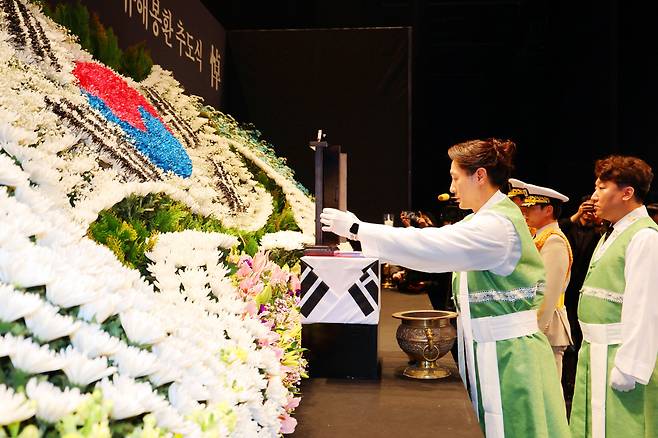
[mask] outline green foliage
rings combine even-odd
[[[118,39],[111,27],[106,29],[101,22],[97,14],[92,14],[91,21],[92,48],[91,53],[105,64],[118,71],[122,66],[122,57],[124,56],[118,44]]]
[[[88,231],[88,236],[94,240],[105,245],[112,250],[120,261],[127,266],[138,270],[148,280],[152,280],[150,274],[146,268],[149,261],[144,254],[150,251],[157,240],[157,235],[161,233],[182,231],[188,229],[211,232],[218,232],[240,236],[245,247],[253,245],[255,239],[253,233],[241,233],[236,230],[224,227],[219,220],[212,218],[207,218],[194,213],[185,205],[162,194],[150,194],[144,197],[132,195],[126,198],[111,208],[100,213],[97,221],[92,224]]]
[[[219,232],[238,236],[241,242],[238,249],[253,256],[258,250],[258,244],[263,234],[284,230],[299,230],[294,219],[290,205],[286,201],[285,196],[280,187],[253,164],[248,164],[250,171],[254,173],[254,177],[269,190],[273,197],[273,212],[264,227],[255,232],[245,232],[223,226],[219,220],[202,216],[194,213],[185,205],[162,194],[150,194],[143,197],[131,195],[108,210],[101,211],[97,220],[88,229],[88,236],[94,240],[105,245],[114,252],[118,259],[127,266],[139,270],[142,276],[151,281],[152,277],[146,268],[149,262],[144,254],[152,248],[156,241],[159,233],[182,231],[188,229],[211,232]],[[281,251],[274,251],[274,260],[281,264],[295,265],[300,256],[300,252]]]
[[[45,8],[43,11],[50,15],[53,20],[70,30],[73,34],[77,36],[81,47],[93,54],[93,48],[91,31],[90,26],[90,15],[88,9],[77,0],[75,3],[60,3],[56,5],[54,11],[50,12],[50,8]]]
[[[150,53],[143,42],[127,47],[125,51],[121,51],[116,34],[111,27],[107,28],[102,24],[97,14],[91,14],[86,6],[82,5],[80,0],[73,2],[56,2],[54,9],[45,2],[34,2],[43,6],[44,13],[61,25],[67,28],[72,34],[76,36],[82,48],[92,54],[94,58],[122,74],[130,77],[139,82],[147,77],[151,70],[153,63]]]
[[[137,81],[140,81],[146,78],[150,73],[153,63],[150,52],[146,47],[144,42],[128,47],[123,54],[121,61],[121,67],[119,71],[124,74],[128,75]]]
[[[276,249],[274,250],[270,250],[269,255],[269,259],[275,263],[280,266],[295,266],[299,261],[303,255],[303,250],[292,250],[292,251],[281,249]]]

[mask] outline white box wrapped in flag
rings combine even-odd
[[[338,257],[306,256],[301,259],[301,311],[303,324],[322,323],[334,323],[378,325],[380,309],[380,275],[378,259],[363,257]]]

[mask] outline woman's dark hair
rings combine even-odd
[[[448,153],[450,159],[454,161],[462,168],[472,175],[478,168],[482,168],[486,169],[489,179],[493,185],[500,188],[506,185],[513,169],[512,159],[516,149],[515,143],[510,140],[501,140],[494,138],[490,138],[485,140],[472,140],[456,144],[449,148]]]
[[[634,188],[634,195],[639,202],[643,202],[649,191],[653,177],[653,173],[651,167],[646,162],[639,158],[630,156],[612,155],[606,158],[597,160],[595,164],[595,176],[602,181],[611,181],[621,187],[627,187],[629,186]]]

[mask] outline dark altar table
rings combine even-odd
[[[302,401],[294,416],[299,422],[294,434],[286,436],[297,438],[320,438],[365,437],[370,438],[420,436],[426,435],[452,437],[483,437],[465,389],[458,375],[458,370],[450,353],[440,359],[440,364],[451,370],[452,376],[434,381],[422,381],[403,378],[395,376],[396,369],[407,364],[407,357],[399,348],[394,336],[399,322],[390,316],[393,312],[431,308],[426,295],[411,295],[384,289],[382,293],[381,314],[379,326],[379,352],[382,363],[381,380],[332,379],[328,378],[305,379],[302,384]]]

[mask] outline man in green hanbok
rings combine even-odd
[[[601,239],[593,255],[581,292],[578,309],[578,316],[583,334],[583,342],[579,356],[570,425],[573,438],[658,437],[658,370],[656,363],[658,352],[658,295],[656,289],[658,282],[658,227],[648,215],[643,203],[653,177],[652,169],[643,161],[635,157],[612,156],[596,162],[595,171],[596,178],[595,191],[592,197],[597,216],[610,221],[612,228]]]

